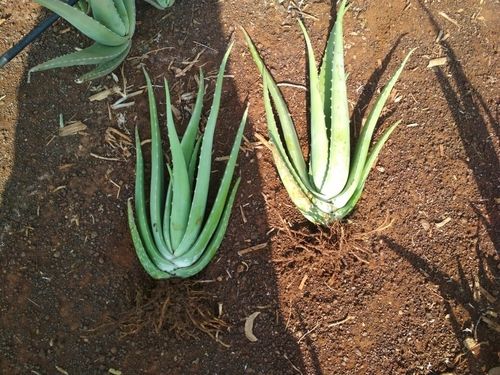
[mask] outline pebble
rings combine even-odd
[[[430,224],[427,220],[423,219],[422,220],[421,218],[420,223],[424,230],[428,231],[430,228]]]
[[[237,273],[240,273],[244,271],[245,269],[245,267],[241,264],[240,263],[237,267]]]

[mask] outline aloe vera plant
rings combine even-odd
[[[78,65],[97,65],[94,69],[78,78],[76,82],[80,83],[101,77],[111,72],[119,66],[129,53],[131,46],[131,39],[135,31],[136,15],[135,0],[88,0],[80,4],[80,7],[73,7],[59,0],[34,0],[38,3],[56,13],[94,41],[90,47],[52,59],[31,69],[29,73],[56,68],[60,68]],[[91,11],[92,17],[86,14],[86,4]]]
[[[135,216],[131,200],[128,201],[128,217],[130,230],[137,255],[143,267],[150,276],[157,279],[176,277],[185,278],[200,272],[212,259],[220,245],[226,230],[239,184],[240,178],[231,186],[239,149],[247,116],[247,110],[243,116],[214,202],[207,215],[207,201],[211,172],[211,158],[214,133],[220,105],[225,66],[231,50],[230,45],[223,59],[218,73],[212,105],[203,136],[196,140],[200,122],[205,88],[203,74],[200,70],[199,89],[191,118],[181,141],[178,137],[173,120],[168,84],[165,79],[166,105],[166,123],[171,155],[172,165],[168,166],[169,182],[166,190],[164,184],[164,165],[159,124],[154,93],[149,75],[145,72],[148,91],[151,128],[151,177],[150,181],[149,210],[146,206],[144,166],[140,138],[136,128],[136,169],[135,192]]]
[[[345,0],[340,3],[334,27],[329,37],[321,66],[318,72],[310,39],[303,24],[298,21],[306,42],[309,69],[310,121],[310,152],[308,168],[301,150],[295,127],[284,98],[247,32],[243,31],[253,59],[263,79],[264,102],[270,141],[269,145],[280,177],[292,201],[307,219],[316,224],[327,225],[346,216],[353,210],[361,195],[368,175],[381,149],[400,121],[389,127],[370,150],[370,144],[378,119],[389,96],[412,52],[407,55],[398,69],[386,85],[377,99],[361,131],[351,159],[350,125],[346,84],[346,75],[344,71],[343,18],[348,7]],[[282,140],[273,109],[276,111],[284,141]]]
[[[175,0],[144,0],[149,3],[158,9],[166,9],[166,8],[171,6],[174,4]]]

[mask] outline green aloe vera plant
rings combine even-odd
[[[136,128],[136,170],[135,193],[135,216],[131,200],[128,203],[128,217],[130,230],[137,255],[143,267],[149,275],[156,279],[176,277],[184,278],[192,276],[201,271],[212,259],[220,245],[226,230],[239,184],[240,178],[231,186],[239,149],[247,116],[247,110],[243,115],[214,203],[207,214],[207,203],[211,172],[211,158],[214,135],[220,104],[225,67],[231,50],[231,45],[225,54],[218,73],[212,105],[203,136],[197,139],[200,123],[205,86],[202,72],[200,72],[199,88],[191,119],[181,140],[178,138],[173,119],[168,84],[165,79],[166,105],[166,123],[171,155],[172,165],[167,167],[170,179],[166,190],[164,184],[164,165],[159,124],[154,93],[149,75],[145,72],[148,91],[151,129],[151,172],[149,202],[149,210],[146,206],[144,166],[140,139]]]
[[[171,6],[174,4],[175,0],[144,0],[149,3],[158,9],[166,9],[166,8]]]
[[[277,85],[264,63],[249,35],[243,30],[253,59],[263,79],[264,93],[264,101],[270,141],[269,145],[279,174],[292,201],[307,219],[316,224],[327,225],[346,216],[353,210],[361,195],[368,175],[381,149],[400,121],[390,126],[370,149],[371,140],[378,120],[391,91],[403,70],[412,52],[408,54],[399,68],[384,88],[375,103],[362,129],[351,157],[350,124],[346,83],[346,75],[344,71],[343,18],[348,6],[344,0],[340,4],[334,27],[329,37],[321,66],[318,72],[310,39],[303,24],[299,21],[306,42],[309,69],[310,121],[310,154],[308,168],[303,156],[295,128],[284,99]],[[272,109],[275,109],[280,123],[282,138]]]
[[[34,0],[38,3],[56,13],[78,29],[82,33],[94,40],[94,44],[84,49],[52,59],[31,69],[29,73],[56,68],[60,68],[78,65],[97,65],[94,69],[78,78],[76,82],[80,83],[101,77],[111,72],[119,66],[129,53],[131,46],[131,40],[135,30],[136,18],[135,0],[88,0],[79,7],[73,7],[59,0]],[[85,4],[91,9],[92,17],[85,13]]]

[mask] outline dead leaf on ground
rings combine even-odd
[[[69,123],[69,124],[59,129],[59,136],[62,136],[60,137],[75,135],[86,130],[87,129],[87,125],[80,121],[76,121],[76,122]]]
[[[69,375],[69,373],[64,369],[59,366],[56,365],[55,367],[58,372],[64,375]]]
[[[115,85],[111,88],[108,88],[93,95],[89,97],[90,102],[91,101],[101,101],[112,95],[119,93],[121,93],[121,88]]]
[[[452,220],[450,217],[446,217],[445,219],[440,222],[436,223],[435,222],[435,226],[438,228],[441,228],[445,226],[447,224]]]
[[[132,145],[132,141],[130,137],[117,129],[111,127],[107,127],[104,138],[106,143],[110,145],[111,148],[120,150],[125,158],[129,158],[131,154],[129,149]]]
[[[261,250],[266,248],[268,244],[267,242],[259,244],[240,250],[237,252],[239,256],[242,256],[249,253],[256,251]]]
[[[257,337],[253,334],[253,330],[254,322],[256,318],[260,313],[261,312],[254,312],[254,313],[247,317],[245,321],[245,328],[244,326],[245,335],[249,341],[254,342],[258,341]]]
[[[430,60],[428,64],[427,68],[431,68],[439,66],[442,66],[447,64],[447,57],[442,57],[438,58],[435,58]]]

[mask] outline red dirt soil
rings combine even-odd
[[[144,273],[135,256],[126,221],[126,200],[133,195],[134,151],[131,145],[115,148],[105,138],[109,126],[129,135],[138,126],[145,140],[148,136],[148,115],[145,94],[136,97],[134,106],[118,110],[108,109],[118,96],[90,103],[89,96],[116,83],[109,77],[82,86],[72,83],[80,68],[36,73],[27,84],[27,69],[43,61],[89,43],[61,20],[0,73],[0,290],[0,373],[13,374],[281,374],[483,374],[499,364],[500,336],[494,314],[499,312],[500,240],[499,205],[498,40],[500,6],[497,0],[387,0],[354,0],[345,18],[346,65],[353,123],[358,127],[371,101],[410,49],[418,46],[384,113],[381,129],[399,119],[404,120],[381,154],[356,211],[346,221],[322,232],[305,221],[292,205],[278,177],[268,150],[256,143],[255,134],[267,135],[260,80],[237,26],[242,25],[250,33],[278,82],[306,84],[305,46],[295,19],[301,14],[289,2],[180,0],[163,13],[141,2],[138,7],[138,29],[133,49],[122,71],[132,92],[145,85],[140,68],[143,64],[159,85],[165,75],[171,83],[180,128],[185,126],[192,100],[183,100],[180,95],[195,91],[198,67],[202,66],[209,80],[205,114],[214,85],[213,76],[231,37],[237,39],[227,72],[214,156],[226,155],[247,101],[250,105],[250,120],[245,133],[249,141],[238,160],[242,183],[225,240],[213,262],[192,282],[180,281],[154,282]],[[47,14],[27,0],[15,2],[0,0],[0,51],[8,49]],[[318,58],[321,54],[336,10],[328,1],[304,1],[301,8]],[[282,87],[302,140],[307,143],[307,113],[305,92],[299,88]],[[188,312],[199,324],[204,319],[196,309],[223,320],[216,341],[189,320]],[[58,137],[59,114],[66,120],[82,120],[89,128],[81,135]],[[259,341],[249,342],[244,333],[245,318],[258,311],[253,331]],[[447,64],[427,69],[429,59],[447,57]],[[238,250],[265,243],[262,249],[239,255]],[[162,329],[156,329],[166,297]],[[202,52],[197,63],[185,65]]]

